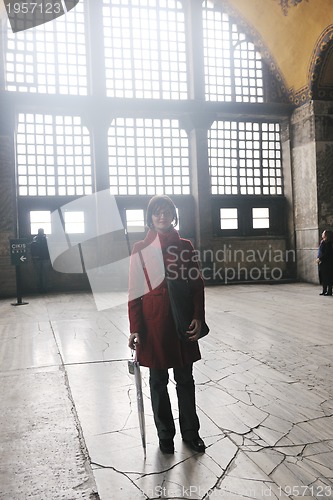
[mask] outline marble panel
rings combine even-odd
[[[17,370],[31,368],[36,368],[46,366],[58,366],[60,362],[60,358],[51,327],[49,322],[43,321],[38,322],[9,323],[8,325],[0,324],[0,373],[10,370]]]
[[[208,287],[206,291],[207,319],[212,332],[200,342],[202,358],[194,367],[200,432],[207,445],[206,454],[196,454],[183,443],[179,431],[177,400],[174,381],[170,370],[169,392],[176,425],[175,455],[163,455],[160,451],[150,403],[148,369],[142,368],[142,374],[146,427],[147,456],[145,461],[139,430],[134,379],[126,366],[131,354],[127,346],[128,322],[125,305],[97,312],[92,296],[85,293],[34,297],[26,310],[0,301],[0,387],[5,403],[0,410],[0,444],[5,453],[6,463],[0,461],[0,478],[8,498],[15,500],[32,497],[35,489],[45,492],[43,483],[48,465],[56,471],[53,484],[64,478],[78,488],[72,496],[69,489],[59,489],[64,499],[69,500],[89,494],[93,498],[96,479],[100,500],[139,499],[192,499],[297,498],[321,498],[330,498],[328,489],[333,483],[333,411],[332,366],[333,344],[331,329],[326,326],[333,321],[332,301],[324,301],[318,295],[318,286],[298,284],[269,286],[259,285]],[[18,491],[13,479],[15,457],[32,460],[27,466],[28,482]],[[79,472],[83,484],[73,482],[67,467]],[[17,427],[6,417],[10,413],[17,417]],[[71,438],[73,428],[76,437],[68,448],[67,437]],[[55,462],[56,458],[63,461],[65,472]],[[81,468],[82,453],[86,461],[84,474]],[[325,496],[320,496],[320,488],[326,487]]]

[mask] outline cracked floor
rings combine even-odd
[[[206,288],[207,321],[211,329],[210,334],[200,342],[203,359],[195,364],[198,412],[201,424],[200,432],[208,447],[204,455],[195,454],[183,445],[176,422],[175,453],[172,457],[160,453],[150,405],[147,369],[142,368],[148,457],[144,460],[138,425],[134,379],[127,371],[127,359],[131,356],[126,344],[128,329],[126,304],[97,313],[91,294],[68,294],[29,298],[29,305],[14,308],[6,301],[0,301],[0,387],[2,400],[0,442],[2,453],[0,468],[0,498],[5,500],[98,498],[102,500],[173,499],[234,499],[333,498],[333,329],[333,301],[331,297],[319,297],[319,287],[307,284],[245,285]],[[172,375],[169,387],[175,419],[179,419]]]

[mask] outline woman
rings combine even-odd
[[[323,287],[321,295],[326,296],[332,296],[333,276],[333,232],[328,230],[324,230],[322,234],[322,239],[318,251],[318,256],[317,260],[319,271],[319,277],[320,283]]]
[[[130,335],[128,344],[131,349],[136,349],[137,359],[142,366],[150,367],[149,380],[153,413],[158,436],[160,450],[164,453],[174,453],[174,444],[175,426],[167,386],[169,379],[168,369],[173,368],[178,400],[180,428],[183,440],[189,447],[197,452],[205,452],[205,445],[199,434],[199,421],[196,411],[194,382],[192,373],[193,363],[201,358],[199,347],[197,342],[204,317],[204,287],[193,246],[189,240],[181,239],[175,228],[178,222],[176,208],[171,199],[164,195],[157,195],[150,200],[147,210],[147,225],[149,229],[145,239],[135,244],[131,257],[129,287],[129,308]],[[178,338],[171,313],[167,287],[165,279],[166,274],[179,279],[189,279],[192,288],[194,312],[192,320],[187,331],[188,341],[182,341]]]

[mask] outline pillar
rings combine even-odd
[[[294,214],[298,277],[303,281],[318,283],[318,270],[315,261],[321,233],[324,229],[333,229],[333,103],[312,101],[294,111],[291,122],[292,146],[292,176],[294,200]]]

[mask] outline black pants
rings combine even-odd
[[[180,431],[184,440],[190,440],[197,436],[199,428],[199,420],[196,413],[195,394],[195,387],[192,372],[193,365],[191,364],[182,368],[174,368],[174,376],[178,400]],[[158,436],[161,439],[172,439],[175,434],[175,427],[167,386],[169,379],[168,370],[161,370],[151,368],[149,380],[153,413]]]
[[[46,292],[47,288],[47,276],[49,264],[49,261],[45,259],[35,259],[35,263],[37,272],[38,280],[38,291],[41,292]]]

